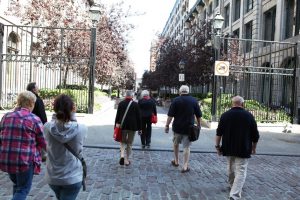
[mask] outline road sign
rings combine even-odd
[[[229,76],[229,62],[227,61],[215,61],[215,75],[218,76]]]
[[[185,81],[185,74],[179,74],[179,81],[181,82]]]

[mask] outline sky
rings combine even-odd
[[[150,49],[152,40],[156,38],[155,36],[157,33],[161,33],[166,23],[174,5],[177,0],[124,0],[126,9],[129,6],[131,6],[132,11],[135,11],[139,13],[144,13],[144,15],[137,16],[128,18],[129,21],[135,25],[135,29],[130,33],[131,39],[130,43],[128,47],[129,53],[130,58],[134,64],[135,70],[138,78],[141,78],[145,70],[149,70],[150,60]],[[118,2],[122,0],[105,0],[111,2]]]

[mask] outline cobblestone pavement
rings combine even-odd
[[[229,191],[226,181],[227,180],[226,169],[226,159],[213,153],[192,153],[190,165],[191,171],[183,174],[180,171],[180,167],[176,168],[170,164],[173,154],[169,151],[149,151],[133,150],[132,165],[127,167],[118,165],[119,155],[119,150],[113,149],[85,148],[85,155],[88,165],[88,172],[87,191],[81,191],[77,199],[81,200],[130,199],[147,199],[151,200],[168,199],[198,199],[196,200],[214,199],[218,200],[227,199]],[[248,167],[248,174],[242,195],[243,199],[260,200],[281,200],[296,199],[300,200],[300,157],[272,156],[256,155],[251,158]],[[45,166],[42,167],[42,174],[34,176],[33,186],[27,200],[54,200],[55,198],[52,192],[44,180]],[[0,200],[6,200],[11,199],[12,185],[5,173],[0,172]]]

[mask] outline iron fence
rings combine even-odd
[[[246,99],[245,106],[255,117],[257,121],[264,122],[292,121],[294,115],[296,115],[296,95],[297,91],[296,84],[297,54],[297,45],[294,43],[267,41],[239,39],[233,38],[222,38],[222,44],[220,48],[220,60],[227,60],[230,64],[230,72],[229,76],[216,76],[217,88],[217,114],[218,119],[222,113],[231,107],[231,97],[238,94]]]
[[[58,28],[46,27],[4,25],[2,28],[1,40],[3,40],[3,45],[0,52],[1,56],[0,63],[1,68],[0,73],[0,102],[2,108],[9,109],[15,106],[16,97],[20,92],[25,90],[28,82],[36,82],[41,91],[41,95],[44,99],[46,107],[50,108],[54,96],[61,93],[66,93],[72,96],[76,103],[79,112],[88,112],[89,67],[91,44],[91,29],[85,29]]]

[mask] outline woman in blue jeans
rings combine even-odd
[[[8,173],[10,179],[13,183],[13,193],[12,200],[25,200],[31,188],[33,176],[35,174],[39,174],[41,163],[41,151],[46,149],[46,142],[43,135],[43,126],[41,121],[37,116],[32,113],[36,99],[36,97],[31,91],[26,91],[19,94],[17,100],[17,107],[13,112],[9,112],[4,115],[0,123],[0,136],[1,140],[0,151],[0,170]]]
[[[75,111],[75,104],[69,96],[63,94],[56,97],[54,104],[54,109],[55,113],[52,118],[52,121],[45,124],[44,133],[48,144],[47,149],[48,158],[46,164],[47,168],[46,175],[46,181],[54,192],[58,200],[75,200],[82,186],[83,174],[82,165],[79,159],[78,159],[63,145],[66,143],[78,154],[82,152],[83,148],[83,140],[88,129],[83,125],[77,123],[73,114]]]

